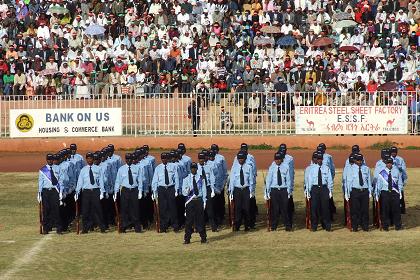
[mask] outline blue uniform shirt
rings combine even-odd
[[[79,194],[82,189],[92,189],[99,188],[102,194],[105,192],[105,186],[104,188],[103,178],[101,175],[101,169],[100,167],[96,165],[92,165],[92,166],[87,165],[82,168],[82,169],[79,175],[78,181],[77,184],[76,193]],[[90,179],[90,177],[89,172],[91,167],[94,178],[94,184],[91,184]]]
[[[215,182],[216,180],[214,171],[215,165],[212,163],[209,164],[210,161],[206,162],[203,167],[201,164],[198,164],[197,174],[202,175],[202,171],[204,168],[204,172],[206,176],[206,178],[202,178],[207,182],[207,186],[211,188],[211,189],[215,191]]]
[[[309,166],[305,168],[304,175],[304,191],[306,192],[310,190],[310,186],[309,185],[310,181],[309,179],[310,171],[312,167],[312,165],[318,165],[316,164],[311,161],[311,164]]]
[[[381,191],[388,191],[388,186],[387,173],[388,175],[390,170],[386,167],[379,170],[377,179],[375,187],[375,193],[376,197],[380,196]],[[397,192],[403,191],[403,185],[401,172],[399,171],[397,167],[393,166],[391,169],[391,174],[393,182],[393,186],[395,184],[392,189]],[[386,173],[385,177],[382,175],[384,170],[385,175]]]
[[[182,157],[180,161],[184,166],[186,171],[186,176],[191,172],[191,168],[190,168],[192,161],[192,159],[188,156],[184,154],[183,156],[182,154]]]
[[[401,173],[402,178],[404,186],[405,186],[408,178],[407,173],[407,169],[406,164],[403,158],[397,155],[397,156],[393,158],[394,162],[394,166],[396,166],[399,170]]]
[[[215,192],[218,194],[219,194],[222,192],[224,183],[224,175],[222,169],[221,165],[220,167],[220,162],[218,162],[215,160],[209,160],[206,162],[206,166],[208,166],[210,170],[210,172],[214,175],[212,175],[214,178],[214,183],[213,187]]]
[[[293,157],[287,154],[286,154],[284,159],[283,162],[289,166],[289,179],[291,187],[291,192],[293,192],[294,188],[294,178],[295,174],[294,165],[294,161]],[[273,161],[270,167],[274,165],[276,165],[275,161]]]
[[[155,157],[151,156],[152,155],[147,155],[144,159],[149,162],[149,163],[152,168],[153,173],[154,173],[156,166],[156,162]]]
[[[350,168],[347,173],[346,184],[346,188],[345,190],[349,196],[353,188],[358,189],[368,189],[370,194],[372,193],[372,186],[370,169],[367,166],[363,165],[361,166],[361,170],[363,181],[363,186],[360,185],[359,178],[359,167],[357,164],[353,164]]]
[[[75,155],[71,155],[70,160],[74,165],[76,169],[76,176],[78,179],[81,170],[86,164],[83,157],[79,154],[76,153]]]
[[[198,173],[194,175],[191,173],[185,178],[183,180],[182,189],[182,193],[186,198],[187,196],[187,203],[189,199],[198,197],[202,198],[202,199],[205,204],[206,200],[206,195],[207,193],[205,181]],[[194,176],[195,176],[195,180],[197,182],[198,192],[198,196],[195,196],[193,192],[193,180]]]
[[[246,160],[245,163],[249,164],[252,168],[253,175],[256,177],[257,177],[257,169],[255,159],[251,154],[247,154]],[[235,164],[239,164],[237,157],[235,155],[234,161],[232,167],[233,168]]]
[[[255,193],[255,185],[256,183],[253,168],[250,164],[244,163],[242,166],[242,168],[244,176],[244,183],[243,187],[240,183],[240,174],[241,166],[238,162],[233,164],[231,171],[231,175],[229,185],[229,193],[233,193],[234,188],[243,188],[248,187],[251,193]]]
[[[138,191],[143,191],[143,181],[142,179],[143,175],[142,171],[144,170],[138,167],[138,165],[131,164],[131,165],[126,164],[122,166],[118,169],[118,170],[114,187],[114,193],[116,193],[120,191],[120,187],[123,187],[131,189],[133,188],[137,188],[140,190]],[[131,170],[133,182],[132,186],[130,185],[128,172],[130,167]]]
[[[333,162],[332,156],[326,153],[324,153],[323,156],[323,164],[327,165],[330,170],[331,176],[334,181],[335,175],[335,166]]]
[[[279,166],[274,162],[269,168],[266,180],[264,194],[269,194],[270,193],[272,188],[278,189],[285,188],[286,188],[289,194],[291,194],[292,190],[290,178],[290,168],[289,163],[282,162]],[[278,182],[278,169],[280,169],[282,183],[279,187]]]
[[[104,187],[105,189],[108,194],[113,194],[114,191],[113,186],[114,188],[113,183],[111,175],[111,168],[108,161],[102,161],[98,166],[100,167],[101,173],[102,179],[103,177]]]
[[[220,178],[221,178],[219,182],[219,180],[217,180],[216,184],[220,184],[216,187],[221,190],[222,190],[227,179],[228,178],[227,165],[226,161],[223,155],[217,154],[215,156],[215,160],[214,160],[219,166],[220,172],[219,170]]]
[[[43,188],[44,189],[49,189],[53,188],[57,189],[58,192],[62,191],[62,179],[60,176],[60,168],[56,165],[46,165],[40,169],[39,173],[38,188],[38,192],[41,193]],[[54,174],[58,181],[58,185],[53,186],[48,174],[44,174],[43,169],[45,169],[47,173],[48,171],[49,173],[52,168]]]
[[[313,164],[308,171],[307,177],[308,183],[307,182],[308,191],[310,192],[313,186],[318,186],[318,174],[319,168],[321,168],[322,180],[322,186],[326,185],[331,193],[333,190],[333,180],[332,178],[330,169],[325,165],[320,166],[316,164]]]
[[[175,165],[169,163],[166,165],[168,173],[169,180],[169,184],[165,184],[165,165],[162,163],[156,167],[153,177],[152,184],[152,189],[154,193],[156,193],[159,186],[160,187],[164,187],[175,186],[175,190],[178,191],[180,190],[179,179],[177,170]]]

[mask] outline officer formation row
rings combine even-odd
[[[86,233],[98,225],[102,233],[117,222],[118,230],[123,233],[132,228],[137,232],[149,228],[156,218],[156,227],[159,232],[166,232],[170,226],[176,232],[185,226],[184,242],[188,244],[194,229],[199,233],[202,243],[206,242],[206,222],[214,232],[223,224],[225,215],[225,189],[228,195],[229,220],[234,231],[238,231],[243,223],[245,232],[254,228],[258,211],[255,198],[257,170],[255,158],[249,153],[247,144],[242,143],[228,176],[227,165],[216,144],[198,154],[197,164],[187,154],[185,145],[180,143],[177,149],[161,155],[161,164],[157,165],[154,157],[149,154],[149,147],[145,145],[131,153],[125,153],[125,165],[120,156],[116,155],[112,144],[95,153],[87,153],[85,159],[79,155],[75,144],[55,154],[47,154],[47,164],[40,169],[38,198],[41,208],[42,233],[46,234],[55,227],[58,234],[67,231],[71,222],[82,213],[82,233]],[[373,196],[375,205],[380,212],[378,219],[385,231],[394,223],[396,230],[401,229],[401,207],[404,203],[403,193],[407,180],[406,166],[396,147],[381,151],[381,159],[377,162],[372,176],[357,145],[354,145],[343,170],[342,189],[348,208],[346,212],[348,226],[355,232],[360,227],[367,232],[369,221],[369,198]],[[331,155],[327,154],[325,144],[321,143],[313,154],[312,159],[304,174],[304,192],[307,203],[307,227],[314,231],[318,230],[319,220],[324,230],[331,231],[331,220],[335,209],[333,194],[335,167]],[[264,171],[264,197],[267,207],[267,225],[270,230],[277,230],[281,217],[286,231],[292,231],[294,207],[293,197],[294,187],[294,158],[288,154],[286,145],[281,144],[265,177]]]

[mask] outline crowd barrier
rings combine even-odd
[[[220,92],[168,93],[147,93],[131,89],[117,91],[112,95],[100,93],[94,85],[83,89],[83,94],[76,88],[72,94],[65,94],[42,96],[3,96],[1,102],[0,137],[10,137],[11,128],[18,123],[17,119],[11,119],[11,111],[30,113],[35,109],[44,112],[52,111],[57,112],[80,109],[99,111],[114,108],[121,108],[121,136],[145,136],[176,135],[180,136],[197,135],[262,135],[315,134],[419,134],[420,114],[420,92],[389,91],[385,92],[350,92],[343,94],[332,92]],[[387,122],[382,125],[388,129],[380,130],[375,122],[382,119]],[[316,122],[323,123],[324,127],[318,131]],[[34,119],[35,124],[44,120]],[[363,126],[372,128],[363,130]],[[56,136],[50,133],[48,137]],[[355,125],[360,127],[353,129]]]

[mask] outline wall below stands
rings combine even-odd
[[[167,136],[149,137],[111,137],[89,138],[48,138],[0,139],[0,152],[47,152],[67,147],[72,143],[76,143],[79,149],[84,151],[89,150],[97,150],[111,143],[115,145],[116,149],[131,149],[141,145],[146,144],[153,148],[160,148],[167,149],[176,147],[178,143],[183,142],[189,148],[196,148],[209,147],[212,143],[216,143],[221,147],[235,150],[239,148],[240,143],[244,142],[250,145],[258,145],[265,144],[277,147],[282,143],[286,143],[289,148],[298,147],[312,149],[319,143],[324,142],[328,147],[339,146],[350,146],[357,144],[362,148],[367,148],[377,143],[388,141],[394,142],[396,146],[403,148],[411,146],[420,146],[420,136],[410,136],[406,135],[396,136],[305,136],[289,135],[287,136],[216,136],[180,137],[176,136],[172,137]]]

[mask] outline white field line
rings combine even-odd
[[[23,266],[27,265],[33,261],[35,257],[42,249],[42,248],[47,241],[47,240],[51,240],[51,236],[44,236],[44,237],[35,243],[29,250],[24,252],[12,265],[10,269],[5,272],[4,274],[0,275],[0,280],[3,280],[12,279],[14,274],[16,274]]]

